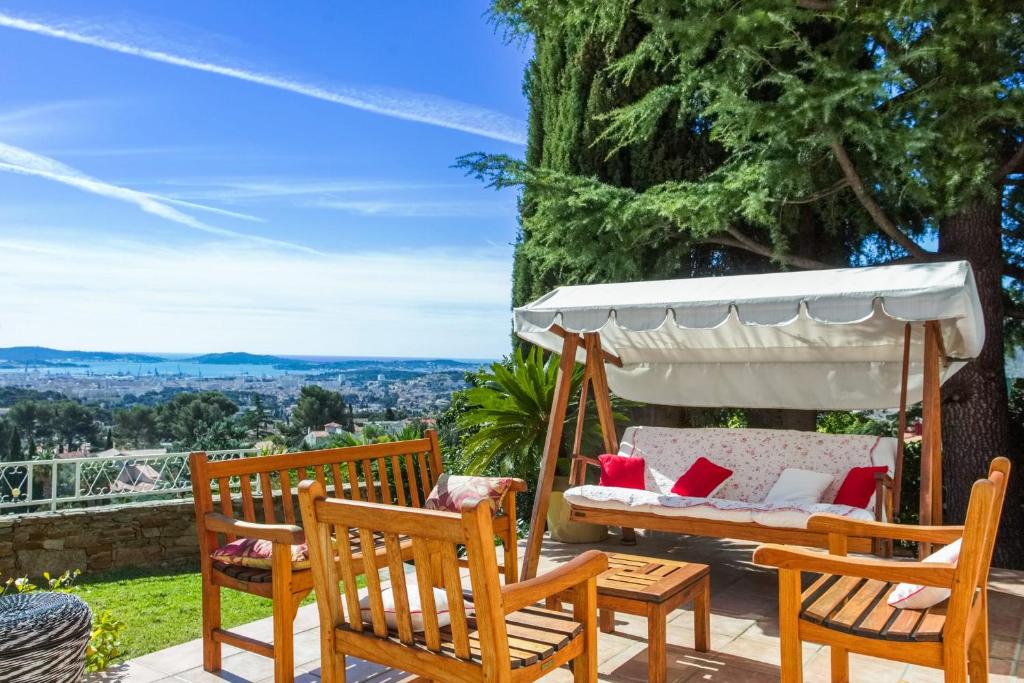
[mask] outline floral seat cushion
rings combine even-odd
[[[496,511],[498,503],[509,489],[513,479],[502,477],[484,477],[441,474],[436,484],[428,496],[424,504],[425,509],[455,512],[460,512],[464,504],[474,500],[488,500],[491,506],[492,512]]]
[[[270,541],[247,537],[242,537],[216,549],[210,554],[213,560],[223,563],[260,569],[271,569],[273,543]],[[290,546],[292,568],[297,570],[306,569],[310,566],[308,547],[306,543]]]

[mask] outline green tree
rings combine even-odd
[[[243,415],[243,422],[245,426],[252,434],[253,438],[258,441],[264,437],[268,432],[273,422],[271,417],[265,406],[262,395],[255,393],[252,396],[251,408]]]
[[[117,410],[114,413],[115,432],[118,442],[133,448],[146,448],[155,445],[159,440],[158,414],[156,409],[150,406],[137,405],[130,408]]]
[[[237,405],[221,392],[206,392],[178,394],[158,408],[158,423],[163,433],[175,442],[176,446],[186,450],[199,449],[213,450],[237,447],[239,428],[229,419],[239,411]]]
[[[10,425],[9,433],[5,455],[6,460],[10,462],[20,461],[22,458],[22,444],[20,432],[16,425]]]
[[[310,429],[319,430],[329,422],[345,423],[347,415],[345,403],[340,393],[331,391],[316,385],[307,385],[301,389],[298,401],[291,417],[294,426],[304,431]]]
[[[545,361],[543,352],[536,347],[525,353],[517,348],[507,359],[477,373],[473,386],[463,391],[467,409],[457,416],[457,427],[466,434],[462,444],[466,472],[471,474],[490,473],[519,477],[531,482],[535,481],[546,436],[559,365],[559,356],[550,354]],[[600,442],[594,410],[589,410],[585,430],[584,448],[590,453]],[[569,453],[574,433],[575,405],[571,404],[567,417],[561,453],[566,457]],[[582,366],[577,365],[572,377],[571,395],[578,397],[583,375]]]
[[[74,401],[59,401],[52,404],[52,430],[58,444],[70,451],[77,449],[81,444],[93,441],[97,434],[98,426],[96,420],[95,411],[91,408]]]
[[[578,117],[596,128],[597,145],[620,151],[668,142],[699,130],[720,152],[704,169],[642,187],[570,168],[537,165],[528,150],[526,164],[507,159],[478,157],[469,161],[498,184],[524,184],[523,232],[540,256],[555,260],[604,250],[611,261],[677,234],[693,244],[716,244],[794,268],[965,258],[973,265],[986,321],[984,352],[945,384],[943,408],[947,517],[962,521],[972,479],[982,474],[993,455],[1010,452],[1020,465],[1019,444],[1010,444],[1004,366],[1004,324],[1013,332],[1023,318],[1024,158],[1024,16],[1016,0],[924,0],[914,3],[852,2],[848,0],[758,0],[734,5],[702,0],[607,0],[584,4],[566,1],[510,0],[496,3],[514,27],[534,32],[539,62],[551,34],[586,25],[596,53],[610,55],[601,75],[628,100],[598,118],[580,110]],[[1008,491],[997,563],[1024,567],[1024,510],[1019,486]],[[806,225],[844,249],[802,250]],[[569,85],[577,65],[555,55],[549,68]],[[639,39],[627,31],[638,22],[648,28]],[[531,112],[531,123],[551,113]]]

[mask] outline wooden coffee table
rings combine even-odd
[[[666,678],[666,626],[668,613],[689,602],[693,603],[695,627],[695,650],[705,652],[709,651],[710,623],[710,590],[709,569],[707,565],[621,554],[608,554],[609,569],[597,578],[597,603],[600,610],[600,627],[603,632],[614,633],[614,615],[615,611],[646,617],[648,622],[648,652],[649,666],[648,681],[662,683]],[[559,600],[567,601],[571,597],[564,595],[548,601],[548,606],[557,609]]]

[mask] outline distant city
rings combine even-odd
[[[103,404],[156,403],[175,393],[186,391],[219,391],[231,396],[259,393],[282,407],[294,401],[304,385],[315,384],[340,393],[357,414],[376,414],[389,410],[408,415],[427,415],[447,408],[452,392],[465,387],[464,374],[489,362],[481,360],[346,357],[293,357],[230,352],[198,355],[76,351],[37,347],[0,347],[0,386],[57,392],[65,397]]]

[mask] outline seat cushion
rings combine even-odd
[[[241,537],[218,548],[211,553],[211,557],[214,561],[227,564],[259,569],[270,569],[272,565],[273,542],[265,540],[247,537]],[[309,565],[309,555],[307,543],[290,546],[291,562],[293,569],[307,569]]]
[[[424,631],[423,609],[416,574],[405,574],[404,579],[412,629],[415,633]],[[398,622],[395,594],[393,588],[393,581],[381,588],[381,596],[384,610],[385,620],[389,628],[397,630]],[[444,627],[451,623],[447,592],[439,588],[432,589],[437,618],[439,626]],[[368,589],[363,588],[360,592],[361,596],[359,601],[363,622],[372,623],[372,613],[371,602]]]
[[[805,529],[807,520],[812,514],[829,513],[869,522],[873,517],[868,511],[854,507],[821,503],[805,504],[785,504],[753,503],[715,498],[698,498],[619,488],[587,485],[568,489],[564,494],[566,501],[575,506],[627,512],[643,512],[669,517],[683,517],[743,523],[754,522],[766,526]]]
[[[453,475],[445,473],[440,475],[436,484],[431,491],[424,504],[425,509],[455,512],[461,512],[463,504],[481,499],[489,501],[492,511],[496,511],[498,503],[511,486],[512,479],[504,477],[488,477]]]

